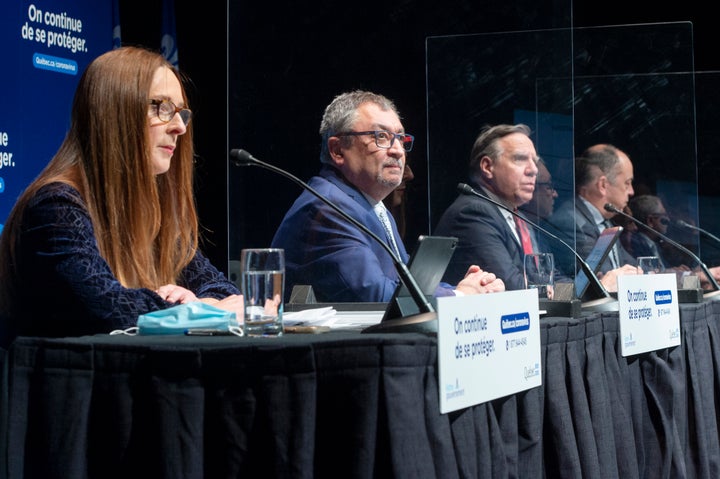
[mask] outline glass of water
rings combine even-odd
[[[538,289],[538,297],[541,299],[545,298],[553,300],[554,294],[554,259],[552,253],[535,253],[524,255],[524,270],[525,284],[527,289],[533,288]]]
[[[283,305],[285,266],[284,250],[277,248],[256,248],[254,249],[242,249],[241,254],[241,289],[244,300],[244,335],[249,336],[279,336],[283,334]]]
[[[665,272],[661,261],[658,256],[642,256],[637,258],[637,262],[638,274],[659,274]]]

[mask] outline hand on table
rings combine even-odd
[[[463,280],[457,285],[456,290],[466,295],[492,293],[505,291],[505,287],[504,282],[496,277],[494,273],[483,271],[478,265],[473,265],[469,267]]]

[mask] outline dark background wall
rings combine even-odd
[[[516,2],[453,0],[434,3],[411,0],[343,5],[337,2],[232,1],[230,5],[215,0],[206,2],[177,2],[176,9],[180,66],[195,82],[191,93],[197,149],[197,194],[201,223],[205,229],[203,249],[220,269],[226,270],[227,259],[236,257],[240,248],[267,245],[285,210],[300,191],[295,186],[260,169],[227,170],[227,150],[241,146],[257,157],[287,169],[304,180],[317,171],[318,127],[323,109],[335,94],[354,88],[366,88],[380,92],[395,100],[403,116],[406,130],[417,135],[417,145],[410,158],[416,175],[408,198],[414,213],[409,225],[408,238],[427,232],[428,218],[427,206],[426,129],[425,43],[427,36],[641,23],[691,21],[694,27],[695,67],[698,71],[717,70],[719,61],[714,52],[714,27],[708,6],[693,2],[668,7],[652,2],[578,2],[574,5],[564,1]],[[123,43],[156,46],[159,42],[161,0],[122,0],[121,13]],[[236,232],[228,239],[228,217]],[[228,204],[228,174],[232,185]],[[271,198],[263,205],[258,199],[262,197]],[[714,190],[714,183],[700,188]]]

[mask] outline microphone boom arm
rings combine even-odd
[[[580,264],[583,271],[586,275],[595,285],[600,291],[604,297],[609,298],[611,295],[597,277],[585,260],[571,247],[564,241],[546,229],[525,218],[521,218],[535,228],[563,244],[569,250],[573,253]],[[499,202],[485,195],[480,194],[470,186],[464,183],[459,183],[457,187],[461,193],[477,196],[496,205],[497,206],[509,212],[514,216],[518,216],[516,212]]]
[[[681,220],[675,222],[678,226],[689,229],[697,231],[703,234],[717,242],[720,243],[720,238],[719,238],[705,229],[696,226]]]
[[[397,272],[413,298],[421,313],[434,313],[435,311],[433,307],[422,292],[407,266],[395,253],[386,242],[381,239],[364,225],[352,217],[322,195],[306,183],[290,173],[282,169],[259,160],[246,151],[241,149],[233,149],[230,153],[230,157],[233,163],[237,166],[258,166],[269,170],[279,174],[289,179],[312,194],[332,209],[346,220],[371,237],[376,241],[385,249],[392,259],[396,267]]]
[[[720,290],[720,287],[714,277],[701,259],[690,250],[649,226],[632,216],[620,210],[611,203],[606,203],[604,206],[605,210],[611,212],[618,214],[632,221],[647,231],[654,233],[665,241],[695,260],[699,265],[707,277],[712,286],[715,291]]]

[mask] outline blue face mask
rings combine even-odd
[[[190,333],[194,330],[202,331],[210,334],[214,331],[220,334],[233,334],[239,336],[243,335],[242,327],[238,323],[234,312],[227,311],[202,302],[192,302],[140,315],[136,327],[114,331],[110,334],[149,335],[181,335]]]

